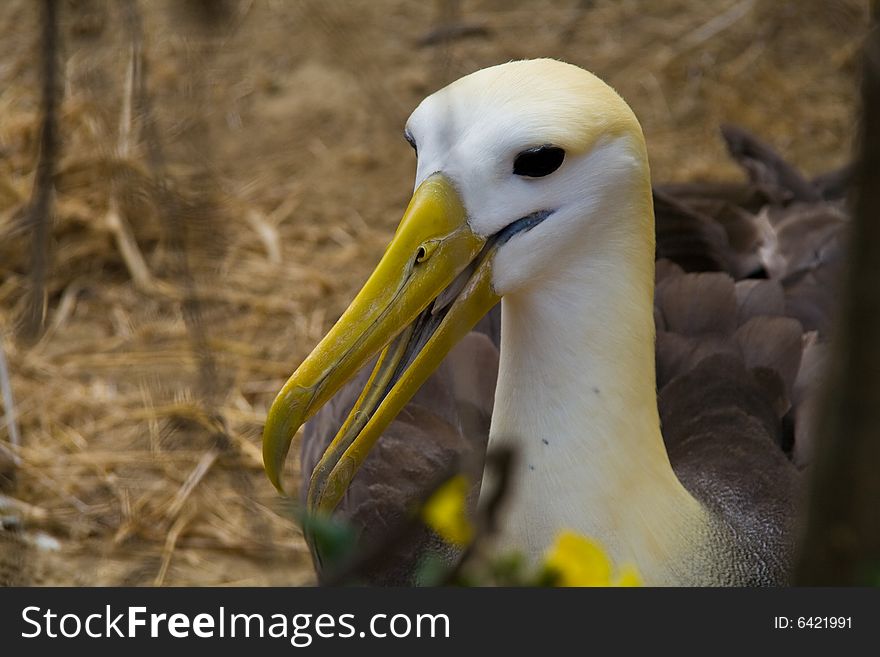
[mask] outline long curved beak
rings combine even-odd
[[[433,174],[418,187],[387,250],[373,273],[344,314],[283,386],[270,409],[263,435],[264,466],[271,482],[282,491],[281,470],[295,432],[378,352],[382,353],[367,384],[352,411],[311,475],[308,498],[308,509],[332,512],[377,439],[458,341],[500,300],[491,286],[491,264],[494,242],[474,233],[468,225],[466,211],[453,185],[441,174]]]

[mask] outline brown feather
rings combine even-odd
[[[802,176],[800,172],[783,159],[775,150],[741,127],[732,125],[722,125],[721,132],[730,154],[747,172],[752,182],[778,194],[777,201],[793,200],[816,202],[822,199],[814,186]]]
[[[730,575],[730,583],[761,584],[785,582],[791,557],[792,527],[800,494],[798,473],[779,447],[781,424],[766,387],[735,358],[727,355],[715,355],[704,360],[694,369],[666,386],[659,397],[664,438],[673,468],[683,485],[712,511],[722,524],[722,531],[731,537],[735,553],[728,555],[728,564],[753,563],[748,569]]]
[[[741,326],[752,318],[766,315],[775,316],[785,314],[785,300],[784,291],[780,283],[776,280],[758,279],[748,279],[736,282],[735,289],[737,308],[737,324]]]

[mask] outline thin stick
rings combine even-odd
[[[57,104],[57,88],[58,68],[57,64],[58,34],[57,5],[56,0],[44,0],[42,12],[42,41],[41,48],[42,90],[41,94],[42,118],[40,148],[31,203],[27,222],[32,232],[31,251],[31,288],[27,312],[22,329],[23,337],[33,340],[39,336],[44,327],[46,298],[46,282],[49,263],[49,232],[52,207],[52,189],[55,172],[58,147]]]
[[[682,42],[685,46],[684,50],[695,48],[729,28],[749,13],[755,4],[755,0],[741,0],[720,14],[714,17],[685,36]]]
[[[14,399],[8,365],[2,340],[0,340],[0,391],[2,391],[2,396],[5,412],[5,416],[10,445],[14,448],[11,451],[0,443],[0,446],[10,453],[14,463],[17,467],[21,465],[21,459],[18,453],[21,446],[21,440],[17,423],[16,418]]]
[[[209,471],[219,456],[219,452],[215,448],[206,452],[190,473],[186,480],[179,489],[172,500],[165,514],[166,518],[175,518],[180,512],[187,499]]]
[[[266,250],[269,262],[273,265],[278,265],[282,263],[281,246],[281,240],[277,229],[267,221],[264,215],[256,210],[252,209],[244,215],[249,224],[255,231],[262,242]]]
[[[114,194],[109,200],[107,212],[104,218],[105,225],[114,234],[114,239],[128,271],[138,289],[149,292],[156,290],[155,282],[134,237],[132,230],[119,209],[119,205]]]
[[[162,561],[158,572],[154,581],[154,586],[158,587],[163,585],[169,568],[178,539],[183,530],[191,519],[189,515],[183,515],[178,518],[167,534],[165,544],[163,548]]]
[[[113,233],[117,247],[136,286],[143,291],[150,292],[156,288],[156,284],[142,254],[129,224],[120,209],[118,200],[119,190],[119,182],[114,175],[111,181],[111,193],[104,221],[108,229]],[[141,68],[141,45],[139,40],[132,39],[128,69],[126,75],[125,88],[118,132],[117,155],[120,161],[127,159],[131,150],[131,144],[134,137],[133,110],[135,91],[138,87]]]

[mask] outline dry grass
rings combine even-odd
[[[811,174],[845,162],[854,130],[858,46],[867,24],[866,0],[583,1],[309,2],[227,1],[224,19],[209,29],[171,3],[143,3],[145,83],[120,4],[98,0],[62,2],[62,138],[47,284],[45,332],[33,345],[15,337],[26,308],[30,282],[29,236],[22,222],[31,193],[37,156],[39,84],[36,4],[20,0],[0,4],[4,33],[0,42],[0,342],[11,374],[0,423],[0,463],[17,457],[15,485],[0,496],[0,515],[21,531],[0,533],[0,580],[46,584],[300,584],[312,580],[303,542],[262,473],[258,440],[267,405],[293,367],[330,326],[376,261],[405,205],[412,177],[412,154],[400,135],[405,118],[421,97],[464,72],[516,57],[558,56],[591,69],[617,87],[643,120],[656,180],[738,176],[723,154],[716,127],[723,121],[739,122],[768,139]],[[420,47],[448,20],[464,23],[457,41]],[[298,475],[292,459],[288,482]]]

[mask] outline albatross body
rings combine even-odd
[[[668,395],[667,442],[661,432],[655,364],[655,321],[671,330],[676,300],[655,319],[655,228],[648,160],[640,125],[627,104],[605,83],[580,68],[552,59],[510,62],[470,74],[424,100],[409,119],[405,133],[419,154],[414,196],[384,257],[347,311],[288,381],[271,408],[264,435],[264,460],[269,477],[280,490],[280,472],[294,433],[380,352],[379,359],[350,414],[315,466],[306,492],[310,509],[334,511],[374,446],[429,377],[445,376],[441,364],[462,339],[501,300],[500,359],[487,447],[510,444],[518,455],[499,540],[501,549],[517,549],[536,561],[559,530],[572,529],[600,541],[617,562],[635,563],[648,584],[744,584],[784,582],[798,474],[765,429],[780,419],[779,396],[761,394],[783,388],[768,367],[763,378],[736,358],[717,355],[686,371]],[[738,327],[736,317],[730,327],[742,344],[792,335],[800,346],[801,331],[783,320]],[[727,305],[709,305],[710,314],[741,313],[739,288],[706,278],[690,291],[712,287]],[[396,438],[383,437],[386,445],[429,444],[432,432],[398,430]],[[727,429],[707,437],[705,427],[692,422],[710,404]],[[479,372],[473,371],[452,385],[459,392]],[[479,453],[486,449],[479,437],[468,444]],[[753,405],[744,414],[737,397]]]

